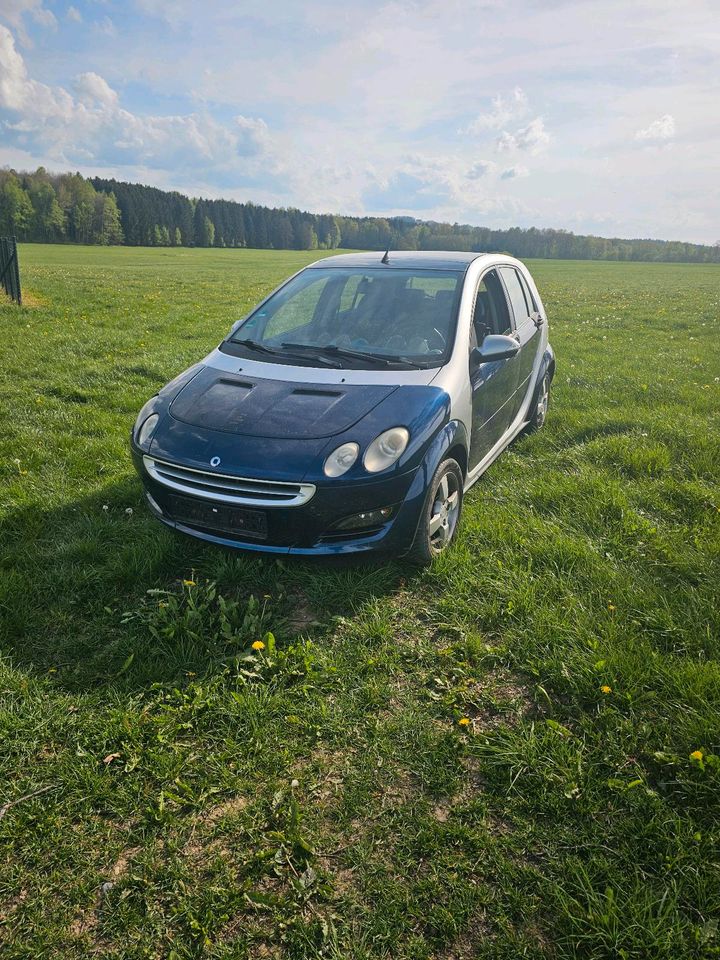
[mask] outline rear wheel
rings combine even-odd
[[[530,433],[537,431],[544,425],[547,415],[549,405],[550,383],[550,375],[546,372],[540,382],[534,396],[526,431]]]
[[[422,510],[413,544],[407,558],[416,563],[427,564],[449,547],[456,535],[461,512],[463,495],[463,476],[460,466],[455,460],[448,458],[439,465],[430,484]]]

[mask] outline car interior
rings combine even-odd
[[[485,337],[489,334],[503,334],[507,335],[511,333],[511,323],[503,286],[497,274],[494,270],[484,275],[479,285],[475,303],[472,328],[476,342],[471,344],[471,348],[481,345]]]

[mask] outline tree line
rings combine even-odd
[[[87,244],[120,244],[125,241],[119,209],[112,191],[98,191],[91,182],[78,174],[50,174],[41,166],[33,173],[17,173],[12,170],[0,170],[0,235],[16,235],[21,240],[52,242],[71,242]]]
[[[141,246],[240,247],[311,250],[343,248],[358,249],[501,251],[523,258],[544,258],[645,261],[720,262],[720,244],[711,246],[674,241],[608,238],[580,235],[564,230],[513,227],[505,230],[420,220],[408,216],[385,218],[314,214],[293,208],[272,208],[247,202],[190,198],[178,192],[102,178],[83,178],[79,173],[51,174],[41,167],[34,172],[0,171],[0,234],[15,234],[20,240]]]

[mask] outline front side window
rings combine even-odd
[[[478,286],[474,308],[471,335],[471,347],[479,346],[488,334],[511,334],[511,325],[506,296],[503,287],[496,270],[491,270],[483,276]]]
[[[462,272],[439,270],[418,270],[385,267],[360,269],[319,267],[302,271],[255,311],[234,333],[229,342],[265,358],[294,364],[300,358],[311,363],[314,354],[335,365],[374,367],[396,363],[407,366],[439,366],[449,357],[454,337],[457,312],[463,277]]]

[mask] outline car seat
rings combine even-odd
[[[477,341],[477,345],[480,346],[487,335],[493,333],[493,328],[490,299],[488,291],[481,291],[477,294],[473,319],[473,324]]]

